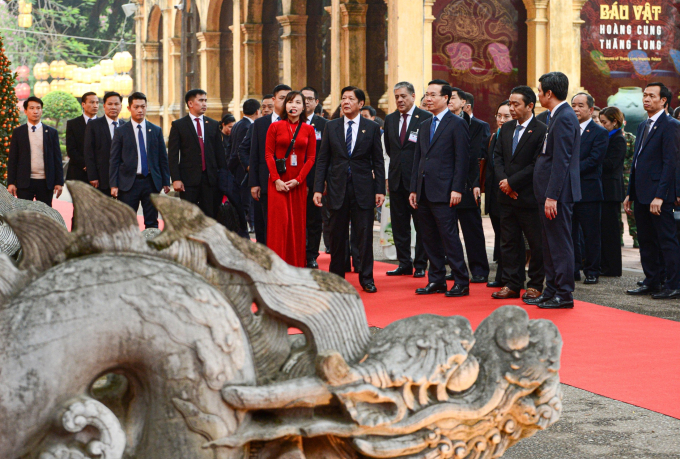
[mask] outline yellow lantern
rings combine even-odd
[[[48,82],[46,81],[42,81],[38,83],[37,82],[33,92],[41,95],[37,96],[41,98],[48,94],[50,90],[50,86]]]
[[[102,90],[106,92],[113,91],[115,91],[115,77],[111,75],[101,76],[101,82],[100,82]]]
[[[63,60],[59,60],[57,63],[56,68],[57,74],[57,78],[63,79],[65,76],[65,70],[67,63]]]
[[[71,86],[71,90],[70,93],[75,97],[77,97],[83,94],[81,90],[82,83],[73,82]]]
[[[41,70],[42,80],[46,80],[49,78],[50,74],[50,68],[48,63],[44,62],[43,62],[39,65],[41,65]]]
[[[82,79],[82,83],[86,84],[90,84],[92,83],[92,79],[91,70],[89,69],[83,69],[81,73]]]
[[[131,116],[131,114],[128,108],[128,99],[126,96],[122,101],[122,106],[121,110],[119,114],[119,118],[125,119],[129,119]]]
[[[73,80],[74,78],[74,70],[76,69],[76,65],[66,65],[65,67],[64,74],[64,78],[69,80]]]
[[[31,14],[19,14],[18,17],[18,26],[22,28],[28,28],[32,27],[32,23],[33,23]]]
[[[58,78],[58,69],[57,69],[59,64],[57,60],[53,60],[49,65],[49,73],[52,78]]]
[[[58,89],[58,81],[57,79],[53,79],[49,84],[49,89],[48,93],[57,91]]]
[[[33,89],[33,93],[36,97],[41,98],[45,95],[43,92],[43,82],[41,81],[37,81],[39,82],[36,82]]]
[[[91,86],[91,91],[95,93],[99,98],[102,98],[104,96],[104,92],[101,88],[101,84],[99,83],[93,83],[89,86]]]
[[[32,5],[31,3],[27,3],[23,0],[19,0],[19,7],[18,12],[21,14],[26,14],[30,15],[32,12]]]
[[[107,76],[114,75],[115,73],[114,63],[112,59],[105,59],[100,62],[101,70],[101,75],[103,76]]]
[[[102,73],[101,72],[101,67],[100,65],[96,65],[92,67],[91,66],[90,71],[91,79],[93,83],[99,83],[101,80]]]
[[[124,74],[117,77],[119,82],[119,90],[118,92],[122,95],[127,96],[133,92],[134,83],[132,78],[128,74]]]
[[[63,91],[67,93],[72,94],[73,83],[74,82],[70,79],[66,80],[63,80],[62,85],[63,85],[62,90]]]
[[[41,63],[36,63],[33,68],[33,73],[34,77],[38,80],[42,80],[42,70]]]
[[[128,72],[132,69],[133,61],[131,54],[127,51],[125,51],[116,53],[113,57],[114,67],[116,73],[124,73]]]
[[[81,83],[83,79],[82,73],[83,69],[79,67],[76,67],[73,71],[73,78],[74,82],[79,83]]]

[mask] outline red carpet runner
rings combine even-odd
[[[395,265],[376,262],[374,268],[375,282],[378,292],[374,294],[363,293],[360,288],[357,274],[347,273],[347,280],[359,290],[366,309],[369,324],[381,328],[396,320],[418,314],[461,315],[467,318],[474,328],[498,306],[510,304],[524,307],[532,319],[544,318],[552,320],[560,330],[564,343],[560,376],[562,382],[597,394],[638,406],[680,419],[680,323],[619,310],[585,302],[577,301],[574,309],[546,311],[525,305],[519,300],[494,300],[489,296],[495,289],[488,288],[483,284],[471,284],[471,296],[460,298],[446,298],[443,294],[420,296],[414,294],[415,289],[426,285],[427,279],[415,279],[410,276],[388,277],[386,271],[394,269]],[[318,260],[321,269],[327,270],[330,258],[323,253]]]

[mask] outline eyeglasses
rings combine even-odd
[[[307,102],[314,102],[316,99],[313,97],[306,97],[303,99]]]
[[[509,114],[504,115],[502,114],[497,114],[495,117],[496,119],[501,120],[505,120],[507,121],[512,119],[512,116]]]
[[[430,93],[426,93],[425,96],[427,98],[432,98],[439,97],[442,95],[440,94]]]

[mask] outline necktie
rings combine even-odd
[[[114,131],[117,127],[118,124],[115,120],[114,122],[113,120],[112,125],[114,129]]]
[[[515,130],[514,137],[513,135],[512,152],[513,157],[519,141],[520,135],[520,134],[524,128],[522,125],[518,125]]]
[[[34,132],[36,131],[36,126],[32,126],[31,128],[33,133]]]
[[[551,113],[552,112],[548,111],[546,121],[546,125],[549,125],[551,117]]]
[[[141,161],[142,176],[147,176],[149,172],[148,168],[147,157],[146,149],[141,125],[137,125],[138,132],[138,136],[139,150]]]
[[[437,122],[439,121],[438,117],[434,116],[433,119],[430,130],[430,143],[431,143],[434,136],[436,130]]]
[[[400,133],[400,142],[403,147],[406,138],[408,113],[402,114],[403,120],[402,127]]]
[[[646,126],[642,139],[640,143],[640,150],[641,150],[643,145],[647,138],[651,129],[653,122],[651,119],[647,119]]]
[[[202,130],[200,120],[201,119],[197,117],[195,120],[197,128],[197,133],[198,135],[201,152],[202,164],[202,171],[206,170],[205,154],[204,147],[204,142],[202,134]]]
[[[348,126],[346,136],[346,146],[348,154],[351,158],[352,152],[352,125],[355,123],[352,121],[348,121]],[[348,166],[348,180],[351,179],[351,168],[352,167]]]

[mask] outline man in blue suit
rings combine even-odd
[[[629,214],[633,211],[637,223],[641,262],[645,275],[645,279],[641,287],[626,291],[632,295],[640,295],[651,294],[654,299],[680,298],[680,245],[676,237],[676,228],[673,216],[673,206],[676,199],[676,170],[680,147],[680,124],[664,113],[664,105],[672,96],[671,92],[663,83],[649,83],[645,89],[643,95],[643,105],[648,114],[648,120],[640,124],[638,128],[628,190],[624,203],[624,209]],[[665,272],[668,277],[663,288],[664,281],[661,254],[665,265]],[[635,202],[632,211],[630,205]]]
[[[602,183],[602,166],[608,146],[609,137],[608,131],[594,122],[592,116],[594,109],[594,100],[591,95],[584,93],[579,93],[572,98],[571,105],[580,124],[580,151],[579,162],[580,174],[581,200],[574,203],[572,229],[575,257],[575,280],[580,280],[581,267],[585,277],[584,284],[596,284],[599,278],[601,257],[601,203],[604,199]],[[582,230],[585,242],[582,248],[579,237],[579,226]],[[583,253],[585,256],[585,263],[582,267]]]
[[[550,111],[548,118],[548,129],[542,150],[536,161],[533,175],[534,191],[538,203],[542,226],[543,253],[546,279],[546,287],[539,298],[522,300],[528,304],[536,304],[541,308],[550,309],[573,308],[574,274],[574,249],[571,235],[573,204],[581,199],[579,164],[579,156],[573,153],[579,151],[581,138],[579,122],[574,111],[566,101],[569,83],[567,76],[560,72],[551,72],[539,77],[538,94],[541,105]]]
[[[425,97],[426,104],[433,117],[421,123],[414,155],[414,170],[411,177],[409,201],[412,207],[418,209],[417,216],[426,254],[430,262],[427,286],[416,290],[416,294],[446,293],[448,297],[469,296],[469,279],[464,257],[462,245],[457,230],[456,206],[460,203],[465,188],[470,158],[470,139],[468,123],[461,118],[452,114],[447,106],[452,94],[452,89],[445,80],[434,80],[429,83]],[[447,257],[452,269],[455,285],[447,292],[446,277],[446,261]]]
[[[170,173],[167,152],[161,128],[145,120],[147,105],[146,95],[136,91],[128,97],[128,108],[131,114],[131,121],[115,130],[111,148],[109,179],[112,196],[129,205],[137,212],[140,202],[143,208],[145,228],[158,228],[158,213],[150,199],[151,194],[160,192],[161,188],[168,194],[170,187]]]

